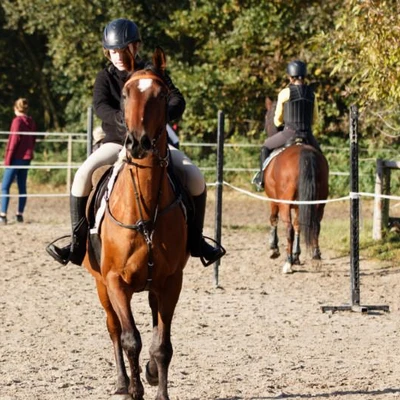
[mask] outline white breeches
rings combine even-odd
[[[71,194],[76,197],[84,197],[89,195],[92,187],[92,175],[95,170],[100,167],[107,164],[112,165],[117,161],[119,153],[123,146],[115,143],[106,143],[101,146],[89,156],[76,172],[71,190]],[[197,166],[193,164],[191,160],[182,152],[172,146],[169,146],[172,161],[175,172],[189,192],[193,196],[197,196],[203,193],[205,189],[205,181],[203,175]]]

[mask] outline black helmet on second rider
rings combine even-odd
[[[141,41],[141,38],[139,30],[136,24],[129,20],[120,18],[112,21],[106,26],[104,30],[102,43],[104,48],[108,50],[122,49],[127,47],[131,43]]]
[[[307,70],[306,65],[303,61],[297,60],[293,60],[295,61],[290,62],[287,67],[287,72],[290,77],[305,77],[307,74]]]

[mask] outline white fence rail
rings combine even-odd
[[[30,166],[13,166],[13,168],[27,169],[41,169],[46,170],[63,169],[67,170],[67,180],[66,185],[67,189],[65,194],[27,194],[26,197],[59,197],[68,196],[72,178],[72,170],[76,170],[82,163],[73,161],[73,143],[87,143],[87,133],[41,132],[34,133],[38,138],[38,142],[57,142],[68,143],[67,152],[67,159],[65,163],[61,162],[49,164],[45,164],[33,161]],[[347,196],[325,201],[330,202],[349,199],[353,196],[362,196],[386,199],[399,200],[400,202],[400,197],[383,194],[361,192],[359,193],[351,193]],[[228,182],[224,181],[224,185],[249,196],[255,197],[264,201],[277,201],[234,186]],[[216,147],[217,143],[203,143],[181,142],[179,147]],[[224,172],[233,172],[254,173],[258,168],[246,168],[224,167]],[[260,145],[250,144],[235,144],[225,143],[223,148],[260,148]],[[331,171],[329,175],[336,176],[349,176],[351,172],[337,171]],[[327,147],[323,150],[337,152],[344,151],[348,152],[348,148]],[[216,171],[213,167],[199,167],[204,171]],[[377,160],[370,158],[366,158],[359,161],[372,162]],[[0,131],[0,138],[3,134],[7,136],[11,133],[7,131]],[[32,135],[32,132],[18,132],[21,134]],[[383,151],[393,153],[393,149],[384,149]],[[369,149],[359,149],[360,152],[367,152]],[[18,194],[10,194],[9,197],[18,197]],[[1,164],[0,170],[8,167]],[[212,186],[216,183],[209,182],[207,185]],[[6,142],[8,139],[1,139],[0,142]],[[292,202],[290,203],[298,204],[298,202]]]

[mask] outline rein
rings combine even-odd
[[[134,189],[135,199],[140,219],[134,224],[126,224],[116,219],[113,215],[110,208],[108,194],[106,197],[106,211],[112,221],[119,226],[123,228],[133,230],[138,232],[143,236],[147,246],[148,256],[148,275],[146,284],[143,290],[148,290],[152,280],[154,264],[153,249],[153,235],[155,231],[155,227],[158,216],[168,212],[180,204],[182,200],[181,194],[177,197],[164,209],[160,211],[159,208],[159,202],[162,194],[161,185],[166,169],[166,165],[159,165],[163,168],[163,172],[160,178],[160,188],[158,192],[156,205],[152,219],[145,220],[143,217],[143,210],[142,203],[140,200],[140,193],[131,168],[129,171]],[[140,165],[132,162],[127,165],[132,165],[138,168],[148,168],[150,167]]]
[[[129,130],[125,122],[127,132],[124,145],[125,155],[123,161],[128,165],[133,188],[136,206],[139,214],[139,220],[134,224],[126,224],[116,219],[113,215],[110,208],[108,194],[106,194],[106,211],[112,221],[120,227],[136,231],[142,235],[146,243],[148,255],[148,275],[146,283],[143,290],[148,290],[152,280],[154,264],[153,243],[153,237],[158,216],[168,212],[181,203],[182,199],[180,195],[173,200],[164,210],[160,211],[159,206],[162,193],[162,183],[164,179],[170,156],[168,146],[166,146],[166,152],[165,156],[161,156],[158,143],[163,134],[166,134],[166,124],[162,124],[158,131],[151,141],[149,152],[154,154],[158,158],[156,164],[147,162],[143,159],[135,159],[132,155],[132,143],[128,143]],[[141,200],[141,194],[134,176],[133,168],[137,171],[141,169],[157,167],[162,168],[155,208],[152,218],[145,220],[143,216],[143,203]],[[169,91],[167,86],[161,77],[152,73],[150,74],[143,74],[133,75],[127,82],[143,79],[151,79],[156,81]]]

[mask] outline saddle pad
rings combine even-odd
[[[111,176],[108,182],[106,191],[102,198],[99,208],[96,213],[94,226],[90,230],[90,234],[99,234],[99,228],[105,213],[107,200],[106,199],[106,195],[108,198],[111,193],[117,177],[121,169],[123,164],[123,160],[125,159],[126,151],[124,147],[120,152],[117,160],[112,167],[113,169]]]
[[[285,147],[281,147],[274,150],[273,151],[268,158],[264,160],[263,166],[262,170],[264,171],[272,160],[274,158],[279,154],[285,150],[287,148]]]
[[[301,142],[296,142],[287,146],[289,145],[286,145],[283,147],[278,148],[273,150],[273,151],[267,159],[265,160],[264,161],[262,170],[264,171],[272,160],[274,158],[282,152],[289,147],[290,147],[293,145],[302,145],[305,143]]]

